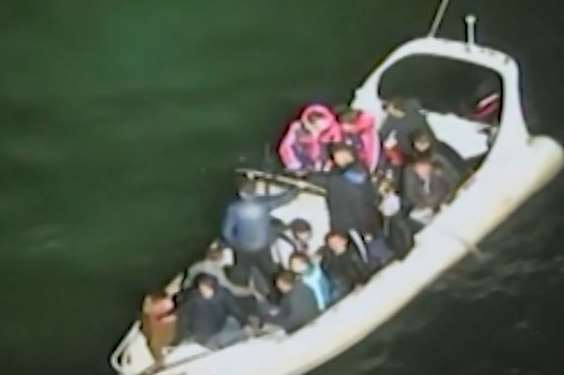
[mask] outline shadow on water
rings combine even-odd
[[[143,292],[162,283],[198,255],[216,232],[222,209],[231,192],[229,171],[241,161],[260,163],[264,142],[271,142],[300,105],[313,100],[336,102],[348,100],[352,89],[394,45],[426,31],[436,1],[308,1],[299,3],[251,1],[233,3],[171,1],[157,4],[144,0],[132,3],[11,0],[0,5],[0,48],[2,52],[0,98],[0,169],[3,179],[0,189],[0,292],[4,298],[0,349],[5,373],[110,374],[106,357],[133,318]],[[425,374],[449,373],[552,374],[557,367],[562,305],[557,299],[562,283],[562,260],[558,253],[559,208],[554,205],[561,182],[533,202],[485,243],[486,260],[481,265],[470,259],[445,276],[399,316],[357,348],[314,373],[340,373],[354,369],[354,373]],[[511,5],[511,17],[506,17],[507,6],[469,0],[454,1],[443,30],[454,37],[463,34],[459,16],[471,10],[480,15],[479,38],[515,55],[521,62],[533,129],[564,138],[557,121],[560,62],[562,58],[557,21],[558,9],[526,2]],[[523,235],[534,225],[534,234]]]

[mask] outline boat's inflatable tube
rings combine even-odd
[[[523,149],[508,153],[507,159],[498,158],[486,163],[459,193],[453,204],[442,211],[433,222],[417,236],[415,250],[403,261],[394,263],[379,273],[361,290],[354,293],[309,325],[291,336],[278,336],[252,340],[158,373],[160,375],[212,375],[216,374],[273,375],[302,374],[337,355],[361,340],[396,313],[444,271],[460,260],[473,249],[482,238],[495,228],[528,197],[533,194],[559,171],[564,161],[562,150],[554,141],[544,137],[534,137]],[[319,206],[312,201],[312,209]],[[281,216],[290,212],[280,212]]]

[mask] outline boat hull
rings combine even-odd
[[[393,263],[377,275],[363,288],[353,293],[339,304],[305,328],[289,337],[281,336],[252,340],[185,364],[159,372],[160,375],[205,375],[232,374],[251,375],[255,374],[288,375],[305,373],[341,353],[360,341],[399,311],[426,287],[475,248],[480,241],[500,224],[528,198],[539,190],[559,172],[564,162],[564,155],[561,147],[548,137],[534,137],[518,152],[511,152],[507,158],[498,158],[487,160],[482,167],[461,190],[453,204],[445,208],[428,227],[418,234],[415,248],[404,261]]]

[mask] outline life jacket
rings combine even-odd
[[[374,118],[368,112],[360,112],[355,122],[356,128],[354,134],[350,134],[345,133],[345,143],[347,136],[352,137],[351,144],[357,151],[358,158],[365,164],[368,169],[372,171],[376,166],[380,157],[380,140],[377,131],[373,128],[376,126]]]
[[[346,132],[340,127],[339,137],[338,141],[348,144],[355,149],[358,157],[365,165],[371,171],[375,169],[379,161],[380,147],[380,143],[378,134],[375,130],[375,120],[368,112],[360,112],[353,124],[356,126],[353,132]]]
[[[282,139],[278,148],[279,155],[282,162],[287,169],[294,170],[300,170],[307,169],[318,170],[324,163],[327,158],[326,146],[330,143],[338,141],[338,126],[334,115],[327,107],[317,104],[313,104],[304,109],[299,119],[291,123]],[[319,121],[320,125],[320,129],[314,133],[308,132],[304,127],[304,123],[312,113],[318,113],[323,116]]]

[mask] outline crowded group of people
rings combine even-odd
[[[143,331],[156,361],[162,359],[163,347],[191,340],[211,349],[222,348],[256,334],[267,327],[278,327],[289,333],[298,330],[355,289],[368,281],[372,275],[395,259],[403,259],[414,245],[413,237],[453,196],[465,174],[464,161],[452,148],[438,140],[427,122],[418,101],[410,99],[394,99],[385,104],[387,115],[380,127],[370,114],[347,107],[331,108],[317,104],[305,108],[299,118],[290,124],[280,143],[278,151],[286,171],[295,177],[295,184],[277,195],[258,193],[256,181],[248,176],[241,177],[238,186],[238,198],[227,207],[221,230],[221,237],[209,246],[204,259],[193,264],[185,273],[180,290],[172,295],[160,292],[147,295],[143,305]],[[286,224],[272,216],[272,211],[295,200],[307,183],[323,188],[329,215],[329,229],[320,248],[312,245],[313,232],[317,230],[306,220],[299,217]]]

